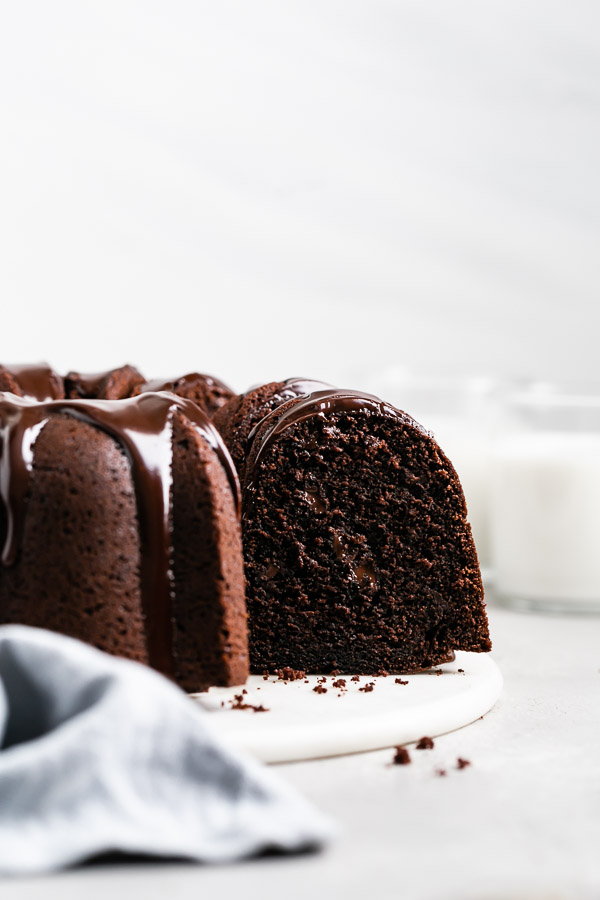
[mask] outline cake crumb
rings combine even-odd
[[[465,768],[471,766],[471,762],[469,760],[462,758],[458,757],[460,758],[457,758],[457,763],[456,768],[460,770]]]
[[[443,777],[447,776],[447,771],[444,769],[436,769],[436,775]]]
[[[465,673],[464,669],[460,668],[457,671],[458,673],[465,674]]]
[[[274,674],[282,681],[292,681],[301,680],[306,678],[306,672],[303,670],[296,670],[290,667],[284,667],[279,669],[275,670]]]
[[[395,678],[395,683],[398,684],[402,685],[406,685],[409,683],[408,680],[404,680],[400,678]]]
[[[320,683],[313,688],[314,693],[322,694],[327,693],[327,688],[322,685],[324,684]]]
[[[416,749],[423,750],[428,750],[434,748],[434,742],[432,738],[427,736],[425,736],[420,739],[416,745]]]
[[[383,669],[379,669],[376,673],[378,677],[382,677],[383,678],[388,677],[390,673],[387,670]]]
[[[373,691],[375,686],[375,682],[369,682],[359,689],[360,692],[363,692],[368,693]]]
[[[407,749],[403,746],[399,746],[395,748],[395,755],[393,759],[393,765],[406,765],[411,763],[411,758],[409,753]]]
[[[247,690],[244,688],[242,691],[242,695],[247,695]]]
[[[234,699],[231,703],[231,710],[251,710],[254,712],[264,712],[271,711],[262,705],[258,705],[247,703],[244,700],[243,694],[234,695]]]
[[[346,679],[342,678],[339,678],[333,682],[332,686],[335,688],[339,688],[341,689],[346,687]]]
[[[324,684],[328,681],[327,680],[326,676],[321,676],[317,678],[317,683],[320,684]]]
[[[355,682],[359,682],[360,681],[360,677],[359,675],[355,675],[351,677],[351,681]]]

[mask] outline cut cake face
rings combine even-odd
[[[272,670],[286,666],[313,672],[409,672],[450,660],[455,650],[486,651],[491,647],[479,568],[463,494],[456,472],[431,435],[409,416],[372,396],[327,388],[269,403],[270,399],[285,397],[287,383],[274,383],[247,395],[235,405],[239,420],[226,439],[246,449],[242,468],[243,524],[252,671]],[[268,410],[257,424],[252,410],[253,400],[260,411]],[[245,418],[238,415],[245,406]]]

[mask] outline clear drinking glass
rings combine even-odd
[[[491,542],[495,576],[495,595],[500,602],[514,607],[562,612],[600,612],[600,390],[569,391],[540,386],[508,395],[504,404],[504,426],[496,439],[491,469]]]

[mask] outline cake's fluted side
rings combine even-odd
[[[168,674],[172,674],[173,662],[172,633],[172,594],[170,502],[172,452],[171,420],[174,409],[180,411],[216,454],[225,472],[239,510],[239,485],[232,461],[218,434],[205,415],[193,402],[165,393],[145,393],[133,399],[116,401],[88,400],[55,400],[36,402],[9,394],[0,394],[0,431],[3,452],[0,457],[0,494],[5,510],[5,535],[2,557],[3,566],[15,563],[26,509],[26,501],[36,439],[50,418],[58,414],[70,416],[99,428],[115,439],[129,458],[136,494],[142,550],[141,573],[142,594],[147,624],[149,662],[156,668]]]

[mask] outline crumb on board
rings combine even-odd
[[[306,672],[303,670],[297,670],[290,667],[284,667],[279,669],[275,670],[274,674],[282,681],[291,681],[302,680],[306,678]]]
[[[395,754],[393,760],[393,765],[406,765],[411,763],[411,758],[409,753],[407,749],[403,746],[399,746],[395,748]]]
[[[270,710],[260,704],[261,705],[252,704],[245,702],[243,694],[234,695],[234,699],[230,701],[232,710],[250,710],[254,712],[266,712]]]

